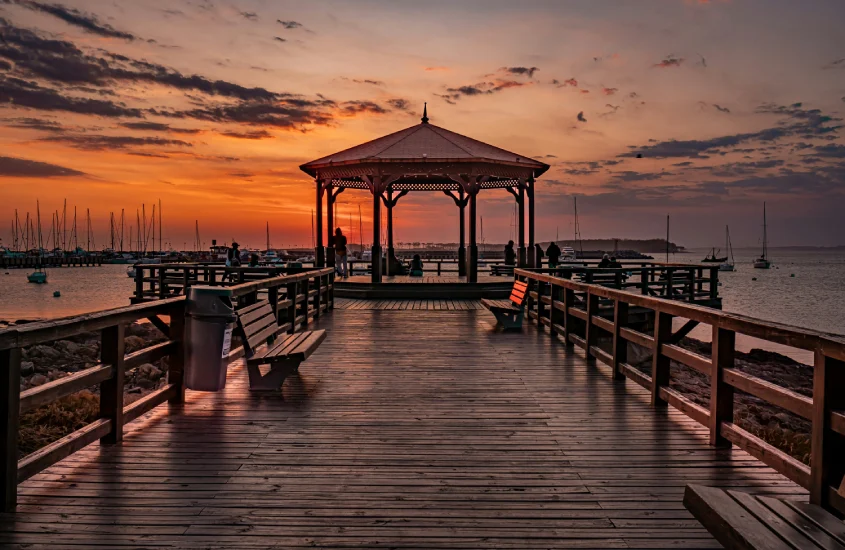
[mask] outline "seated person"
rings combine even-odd
[[[610,263],[608,267],[613,268],[623,268],[622,264],[618,261],[616,257],[615,256],[610,258]]]
[[[608,254],[604,254],[602,259],[599,263],[597,267],[600,268],[607,268],[611,267],[611,263]]]
[[[415,254],[413,257],[410,268],[410,276],[415,277],[423,277],[423,263],[419,254]]]

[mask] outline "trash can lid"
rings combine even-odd
[[[216,286],[198,285],[190,287],[190,296],[199,295],[204,295],[208,296],[210,295],[228,297],[232,297],[233,294],[230,288]]]

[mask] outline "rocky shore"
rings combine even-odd
[[[99,386],[94,386],[21,415],[19,451],[21,457],[84,426],[97,418],[99,413]],[[22,351],[21,374],[21,392],[73,374],[98,364],[100,352],[100,334],[95,332],[53,342],[26,347]],[[144,364],[126,374],[124,402],[129,404],[162,386],[166,380],[167,360],[163,359],[152,364]],[[131,353],[165,340],[165,336],[149,322],[141,322],[126,326],[125,353]]]
[[[736,424],[804,463],[809,464],[811,447],[811,423],[781,408],[769,404],[749,394],[736,390],[734,398],[734,419]],[[749,353],[735,352],[735,368],[740,371],[786,388],[805,396],[812,397],[813,381],[813,368],[780,354],[760,349],[752,349]],[[709,409],[710,387],[710,377],[671,360],[670,365],[671,373],[670,386],[695,403]],[[632,365],[642,372],[651,375],[651,353],[633,345],[629,352]],[[679,345],[687,350],[706,356],[711,355],[711,344],[685,337]]]

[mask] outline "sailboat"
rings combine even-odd
[[[764,201],[763,220],[763,238],[762,253],[760,257],[755,259],[753,263],[753,268],[764,269],[768,269],[771,267],[771,263],[767,255],[768,251],[767,232],[766,209],[766,204]]]
[[[728,256],[723,257],[719,257],[715,256],[721,251],[715,248],[711,248],[711,253],[705,257],[702,261],[704,263],[723,263],[728,260]]]
[[[731,272],[735,270],[735,262],[733,256],[732,245],[730,239],[729,228],[730,227],[726,226],[726,250],[728,251],[730,258],[729,262],[726,258],[719,266],[719,270],[722,271]]]
[[[28,282],[38,284],[45,284],[47,281],[47,274],[43,267],[43,252],[44,252],[42,240],[40,217],[40,206],[37,201],[37,215],[38,237],[38,250],[39,260],[35,271],[27,275]]]

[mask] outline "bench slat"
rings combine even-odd
[[[267,339],[281,332],[282,328],[273,322],[260,332],[249,338],[247,343],[250,350],[253,350],[262,344],[266,342]]]
[[[765,525],[766,528],[772,531],[788,543],[798,550],[819,550],[817,545],[782,518],[773,512],[756,499],[753,495],[746,493],[734,491],[728,491],[728,494]]]
[[[241,307],[243,308],[238,309],[236,313],[240,316],[246,315],[268,303],[268,302],[264,301],[260,301],[248,306]]]
[[[249,340],[255,335],[259,333],[267,327],[275,323],[276,322],[275,318],[272,314],[263,317],[248,325],[242,326],[244,333]]]
[[[720,543],[728,549],[747,550],[793,550],[747,510],[725,492],[719,489],[693,485],[687,485],[684,497],[684,505]]]
[[[807,517],[829,534],[837,539],[841,544],[845,545],[845,524],[834,517],[819,507],[807,503],[791,502],[785,502],[786,505]]]
[[[326,330],[318,330],[310,333],[310,335],[303,341],[296,346],[288,355],[302,355],[303,360],[308,358],[319,346],[326,336]]]
[[[266,315],[272,315],[272,308],[268,302],[259,302],[261,307],[255,308],[245,314],[238,310],[238,316],[241,323],[245,326]]]
[[[845,541],[838,540],[832,536],[810,518],[788,506],[783,502],[775,498],[760,496],[759,501],[792,525],[804,535],[811,539],[822,548],[842,550],[844,547]],[[841,530],[845,531],[845,524],[838,522]]]

